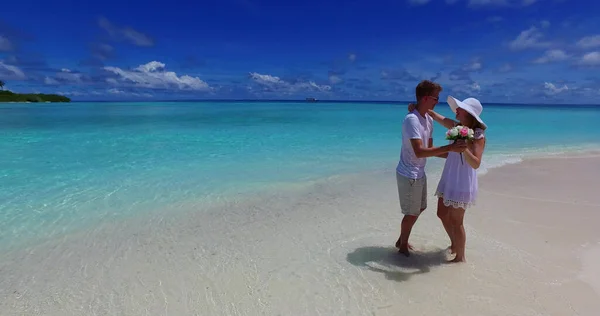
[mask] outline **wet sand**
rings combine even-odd
[[[430,197],[429,208],[415,226],[411,240],[417,251],[409,258],[398,255],[393,246],[398,236],[400,217],[394,172],[340,176],[299,188],[236,200],[209,208],[191,204],[187,212],[172,213],[167,210],[156,216],[106,224],[89,231],[75,233],[28,248],[4,254],[0,259],[0,315],[374,315],[595,315],[599,309],[600,232],[596,227],[600,221],[600,196],[595,188],[600,187],[600,156],[557,157],[533,160],[492,170],[481,178],[479,204],[466,212],[467,264],[446,264],[448,239],[435,213],[436,198]],[[429,190],[433,192],[438,180],[432,175]]]

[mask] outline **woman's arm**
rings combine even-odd
[[[465,158],[467,162],[472,168],[476,169],[480,168],[482,156],[484,151],[486,140],[485,136],[482,138],[473,140],[473,151],[467,148],[463,153]]]
[[[427,111],[431,117],[437,122],[443,126],[448,129],[452,128],[459,123],[451,119],[447,118],[432,110]],[[416,104],[410,103],[409,103],[408,107],[408,111],[411,112],[416,108]]]
[[[455,121],[451,119],[447,118],[432,110],[427,111],[431,117],[437,122],[446,128],[449,129],[453,128],[458,122]]]

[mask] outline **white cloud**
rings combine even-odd
[[[102,43],[96,43],[92,45],[92,55],[96,58],[100,60],[105,60],[113,56],[114,52],[114,48],[110,45]]]
[[[1,35],[0,36],[0,52],[5,51],[11,51],[13,48],[13,46],[9,39]]]
[[[164,69],[166,65],[163,63],[157,61],[153,61],[146,64],[138,66],[136,69],[137,70],[143,72],[150,72],[162,70]]]
[[[86,95],[86,93],[78,91],[70,91],[64,92],[58,91],[60,92],[56,92],[57,94],[64,95],[77,96],[81,96]]]
[[[125,94],[125,92],[116,88],[110,88],[112,89],[108,89],[107,92],[111,94]]]
[[[463,67],[463,70],[470,72],[472,72],[477,71],[482,69],[482,64],[477,58],[470,63],[468,64]]]
[[[480,85],[476,82],[473,82],[473,83],[467,86],[467,88],[474,92],[479,92],[481,89]]]
[[[550,27],[551,23],[547,20],[544,20],[540,22],[540,24],[542,28],[546,28]]]
[[[107,93],[115,95],[122,95],[122,96],[126,95],[140,97],[152,97],[152,94],[146,93],[127,92],[116,88],[112,88],[107,90]]]
[[[124,70],[120,68],[108,66],[103,68],[107,71],[116,74],[118,78],[110,78],[105,81],[113,84],[117,83],[128,84],[138,87],[157,89],[173,89],[199,91],[209,91],[213,89],[205,82],[199,78],[186,75],[178,76],[175,72],[169,71],[165,71],[165,64],[157,61],[153,61],[139,66],[132,70]]]
[[[465,64],[459,68],[453,70],[448,73],[448,79],[455,81],[461,81],[472,82],[471,73],[478,73],[482,71],[483,65],[479,58],[473,58],[469,63]]]
[[[336,84],[342,82],[342,80],[339,76],[335,75],[330,75],[329,78],[330,83],[332,84]]]
[[[84,75],[81,73],[75,73],[68,69],[64,68],[60,72],[56,74],[56,78],[61,79],[59,80],[75,83],[80,83],[84,80]]]
[[[563,50],[557,49],[553,49],[545,52],[544,55],[537,59],[533,61],[534,63],[543,64],[553,62],[557,62],[564,61],[570,58],[570,56],[566,54]]]
[[[595,35],[591,36],[587,36],[582,38],[577,42],[577,46],[581,48],[587,49],[590,48],[600,47],[600,35]]]
[[[267,75],[259,74],[255,72],[254,73],[250,73],[250,78],[254,80],[256,82],[260,84],[269,85],[281,85],[286,84],[283,80],[276,76]]]
[[[600,66],[600,52],[591,52],[586,54],[580,59],[578,63],[581,65],[586,66]]]
[[[496,23],[500,22],[504,20],[504,18],[500,16],[492,16],[487,18],[487,21],[491,23]]]
[[[356,61],[357,55],[353,53],[349,54],[348,57],[349,61],[353,62]]]
[[[509,43],[509,47],[513,50],[521,50],[531,48],[539,48],[548,47],[551,43],[542,41],[543,35],[538,29],[537,27],[533,26],[528,29],[521,32],[517,37],[517,38]]]
[[[2,61],[0,61],[0,76],[2,79],[15,80],[22,80],[26,78],[25,74],[24,73],[21,69],[16,66],[6,64]]]
[[[461,94],[470,95],[474,95],[478,94],[481,90],[481,86],[476,82],[470,82],[472,83],[458,85],[453,87],[452,90],[454,93]]]
[[[319,85],[312,81],[304,82],[298,82],[292,83],[285,81],[280,78],[276,76],[260,74],[255,72],[249,74],[250,78],[255,82],[260,85],[267,90],[276,91],[284,93],[293,93],[301,91],[307,91],[326,92],[331,90],[331,86],[327,85]]]
[[[599,88],[591,87],[581,87],[583,88],[574,89],[570,88],[571,91],[576,92],[579,96],[586,97],[597,98],[600,94],[600,90]]]
[[[548,95],[556,95],[565,91],[568,91],[569,89],[567,85],[566,84],[561,87],[557,87],[555,84],[547,82],[544,83],[545,93]]]
[[[469,6],[528,6],[533,4],[537,2],[537,0],[469,0],[468,3]]]
[[[509,71],[513,70],[513,66],[511,64],[507,63],[503,65],[502,65],[499,70],[501,72],[511,72]]]
[[[56,73],[54,77],[50,77],[46,76],[44,79],[44,83],[48,85],[73,84],[79,84],[84,82],[89,81],[90,77],[83,73],[71,70],[66,68],[62,68],[58,73]]]
[[[44,80],[44,83],[48,85],[58,85],[59,83],[56,79],[46,76]]]
[[[505,0],[469,0],[468,3],[471,6],[475,6],[494,5],[506,5],[509,3]]]
[[[414,5],[423,5],[428,3],[432,0],[408,0],[409,4]]]
[[[152,38],[146,35],[127,26],[123,27],[120,27],[114,24],[107,19],[101,16],[98,21],[99,26],[107,32],[112,37],[117,40],[125,40],[135,45],[140,46],[153,46],[154,42]]]

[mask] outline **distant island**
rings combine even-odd
[[[54,94],[26,94],[14,93],[10,91],[6,90],[0,90],[0,102],[69,102],[72,100],[65,96]]]

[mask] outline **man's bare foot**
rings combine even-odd
[[[406,257],[410,256],[410,250],[413,250],[413,246],[409,243],[408,243],[405,245],[404,245],[403,245],[400,241],[396,242],[396,248],[400,249],[398,251],[398,252],[405,255]]]
[[[394,246],[399,249],[403,248],[401,243],[399,239]],[[409,243],[408,244],[407,248],[410,250],[414,250],[413,246]]]

